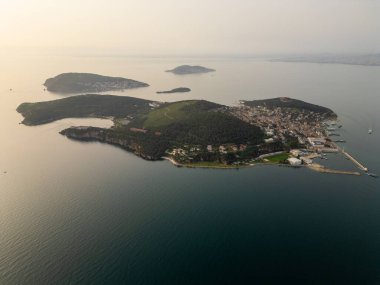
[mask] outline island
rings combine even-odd
[[[213,69],[207,68],[202,66],[198,66],[182,65],[183,66],[179,66],[171,70],[167,70],[166,72],[170,72],[177,75],[196,74],[200,74],[204,73],[215,72],[215,70]]]
[[[120,77],[116,77],[104,76],[95,74],[87,73],[64,73],[56,76],[52,78],[47,79],[44,84],[48,91],[59,93],[78,93],[101,92],[130,89],[133,88],[148,87],[149,85],[145,83],[129,79]]]
[[[167,159],[177,166],[223,168],[234,168],[247,167],[259,164],[268,164],[283,165],[295,167],[306,166],[313,170],[320,172],[361,175],[357,172],[330,169],[313,162],[313,158],[324,158],[324,153],[341,152],[350,160],[355,160],[331,140],[329,133],[337,123],[337,116],[331,109],[295,99],[284,97],[263,100],[243,101],[237,106],[227,106],[204,100],[188,100],[173,102],[161,102],[121,96],[89,94],[43,102],[21,104],[16,110],[24,116],[23,125],[38,125],[69,117],[103,117],[111,118],[115,124],[110,128],[101,128],[89,126],[70,127],[59,132],[70,139],[82,141],[96,141],[117,146],[134,153],[144,159],[149,160]]]
[[[183,93],[190,92],[191,90],[190,88],[182,87],[178,87],[180,88],[175,88],[171,90],[165,91],[158,91],[155,93],[160,94],[164,94],[179,93]]]

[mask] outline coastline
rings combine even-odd
[[[263,163],[257,162],[253,164],[245,165],[236,165],[232,166],[228,165],[224,166],[200,165],[194,164],[183,164],[179,163],[172,158],[168,157],[162,157],[163,160],[167,160],[175,166],[181,168],[181,167],[188,168],[211,169],[236,169],[251,168],[257,166],[276,166],[280,167],[301,168],[307,168],[310,170],[321,173],[333,174],[348,175],[361,176],[362,174],[356,171],[349,171],[333,169],[327,168],[319,164],[309,165],[300,166],[296,167],[284,164],[274,163]]]
[[[183,164],[179,163],[172,158],[165,156],[167,157],[162,157],[162,159],[166,160],[172,163],[172,165],[177,166],[175,167],[194,168],[201,168],[206,169],[204,168],[215,169],[233,169],[248,168],[256,166],[256,164],[246,165],[238,165],[240,166],[234,165],[225,165],[225,167],[222,163],[220,166],[215,165],[211,165]]]

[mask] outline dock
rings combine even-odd
[[[348,153],[346,151],[342,150],[342,153],[356,165],[358,166],[358,168],[366,172],[368,172],[368,168],[367,168],[353,157]]]
[[[306,166],[310,169],[318,172],[335,174],[352,175],[356,176],[360,176],[361,175],[359,172],[355,171],[348,171],[332,169],[325,167],[319,164],[313,163],[313,164]]]
[[[334,143],[335,147],[339,149],[345,157],[352,161],[359,169],[365,172],[367,172],[370,170],[366,167],[351,155],[343,149]]]

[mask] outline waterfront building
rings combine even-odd
[[[290,158],[288,158],[288,163],[289,161],[290,165],[295,166],[300,166],[302,163],[303,162],[299,159],[292,157]]]
[[[290,151],[290,154],[296,158],[300,156],[301,152],[301,151],[297,149],[294,149]]]

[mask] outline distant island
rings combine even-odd
[[[177,93],[181,93],[190,92],[191,90],[190,88],[182,87],[178,87],[180,88],[175,88],[171,90],[165,91],[158,91],[155,93],[160,94],[164,94]]]
[[[170,72],[178,75],[195,74],[197,74],[213,72],[216,70],[208,68],[202,66],[198,66],[182,65],[183,66],[179,66],[171,70],[167,70],[166,72]]]
[[[59,93],[78,93],[101,92],[130,89],[133,88],[148,87],[149,85],[145,83],[133,80],[120,77],[111,77],[88,73],[64,73],[51,78],[47,79],[44,84],[48,91]]]
[[[52,101],[21,104],[16,110],[24,116],[23,125],[40,125],[64,118],[77,117],[111,118],[115,124],[110,128],[101,128],[88,126],[72,127],[62,130],[61,134],[73,140],[85,141],[96,141],[118,146],[148,160],[156,160],[167,159],[177,166],[196,167],[227,168],[248,167],[258,163],[271,164],[279,164],[299,167],[303,164],[316,171],[342,174],[361,175],[357,172],[336,170],[329,169],[319,164],[313,163],[313,158],[322,157],[320,153],[341,151],[337,145],[329,138],[329,132],[336,123],[337,116],[331,109],[295,99],[284,97],[263,100],[243,101],[237,106],[227,106],[203,100],[190,100],[174,102],[159,102],[131,97],[89,94],[70,97]]]

